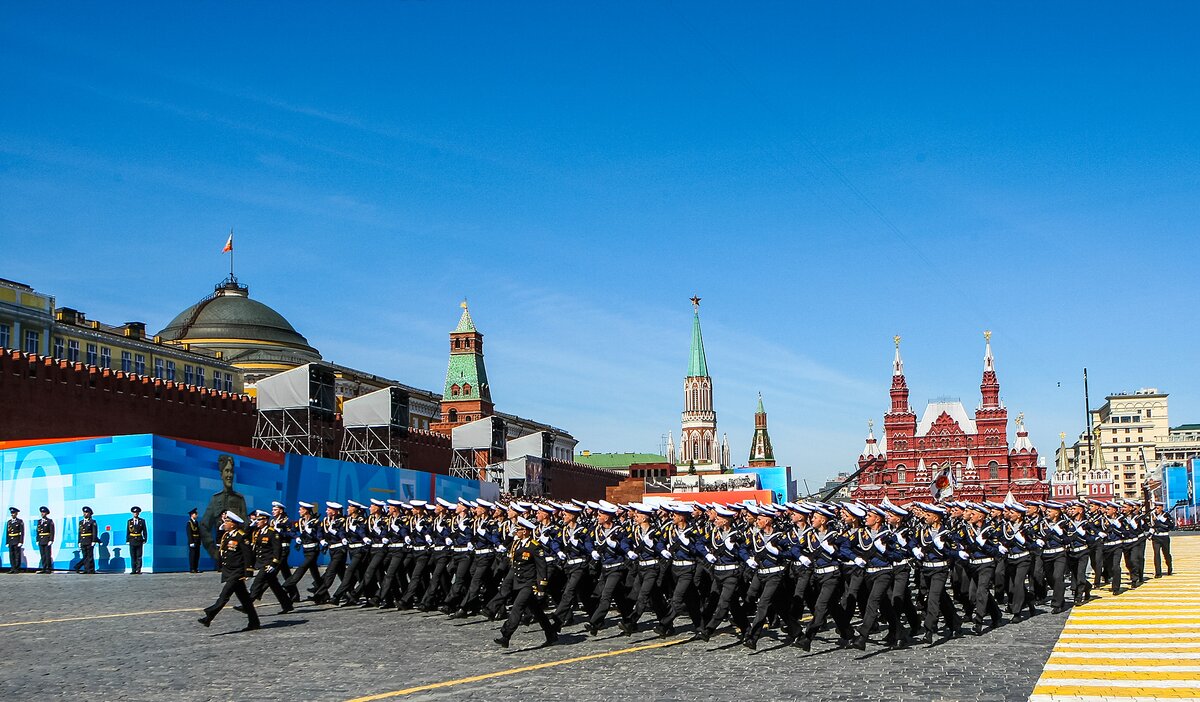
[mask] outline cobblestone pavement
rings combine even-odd
[[[0,576],[0,643],[5,665],[0,681],[0,699],[58,698],[144,700],[170,698],[177,700],[344,700],[416,688],[396,699],[528,699],[609,700],[631,694],[642,700],[719,700],[737,697],[826,700],[1024,700],[1029,696],[1067,616],[1046,614],[984,635],[892,652],[874,645],[865,652],[834,650],[832,639],[816,642],[811,653],[779,646],[768,634],[752,654],[726,635],[707,643],[656,639],[649,633],[621,638],[612,627],[594,639],[583,636],[578,625],[566,629],[560,645],[537,649],[542,637],[536,628],[519,630],[509,651],[492,644],[499,625],[477,619],[451,621],[439,615],[308,606],[281,617],[269,592],[260,606],[265,629],[241,634],[246,618],[227,607],[208,630],[194,621],[220,590],[217,574],[85,575],[70,574]],[[461,683],[458,679],[504,673]]]
[[[1115,597],[1109,591],[1097,592],[1101,598],[1073,611],[1030,698],[1031,702],[1133,702],[1158,699],[1200,699],[1200,536],[1177,536],[1172,539],[1175,575],[1154,580],[1153,551],[1147,550],[1146,574],[1150,578],[1145,585]]]

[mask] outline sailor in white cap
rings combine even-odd
[[[591,557],[600,567],[597,584],[598,602],[585,627],[589,634],[596,635],[603,628],[611,605],[615,599],[623,616],[628,614],[629,609],[625,593],[626,560],[631,545],[628,533],[623,526],[614,521],[618,511],[615,505],[596,503],[596,523],[592,545]]]
[[[283,586],[293,594],[294,599],[299,600],[298,584],[306,573],[311,574],[312,582],[309,592],[315,592],[321,581],[321,574],[317,564],[321,549],[321,520],[317,517],[315,504],[307,502],[299,501],[299,516],[293,526],[294,542],[301,549],[304,559],[301,565],[284,581]]]
[[[971,503],[964,511],[965,522],[960,532],[960,557],[964,563],[964,568],[971,586],[972,597],[970,610],[973,623],[973,632],[979,636],[983,630],[983,618],[985,613],[990,616],[992,627],[998,627],[1001,622],[1001,614],[991,591],[997,557],[1001,555],[999,550],[998,533],[987,521],[989,508],[980,504]]]
[[[269,525],[278,535],[281,547],[281,552],[278,567],[279,579],[281,583],[285,583],[291,578],[292,572],[289,562],[292,541],[295,537],[294,526],[288,514],[285,506],[279,501],[272,501]],[[292,585],[289,589],[285,584],[285,588],[294,602],[299,600],[298,590]]]
[[[511,567],[506,578],[513,599],[507,620],[502,626],[498,637],[493,641],[506,649],[512,636],[518,628],[527,611],[541,627],[545,635],[545,645],[552,645],[558,638],[556,625],[546,617],[542,602],[548,582],[546,564],[541,547],[532,536],[535,525],[522,516],[516,521],[515,538],[508,555],[511,561]]]
[[[1039,541],[1043,586],[1050,597],[1051,610],[1055,615],[1065,610],[1065,576],[1068,563],[1067,547],[1069,540],[1069,525],[1063,514],[1063,505],[1055,501],[1046,501],[1041,503],[1041,508],[1044,514],[1035,532]]]
[[[321,583],[313,593],[312,600],[319,605],[329,601],[329,592],[336,577],[342,577],[344,583],[348,540],[346,536],[345,518],[342,513],[342,506],[339,502],[326,501],[326,515],[321,524],[321,546],[327,549],[330,557],[329,562],[325,569]]]
[[[853,557],[848,538],[834,528],[835,512],[822,505],[811,507],[810,523],[811,527],[805,536],[802,551],[811,561],[812,574],[810,580],[810,587],[816,594],[811,618],[806,629],[791,642],[806,652],[810,650],[812,640],[824,626],[828,617],[832,616],[839,634],[839,648],[844,648],[853,634],[850,624],[850,614],[844,609],[842,600],[843,582],[841,575],[842,562]]]
[[[587,529],[579,522],[583,508],[573,502],[561,505],[560,516],[562,523],[559,532],[558,551],[556,555],[565,578],[562,588],[558,595],[556,607],[551,617],[558,628],[571,624],[574,619],[574,609],[580,598],[580,593],[587,591],[591,588],[591,574],[590,561],[591,541]]]
[[[282,556],[282,544],[278,533],[270,524],[271,514],[257,509],[253,514],[254,519],[248,537],[252,542],[257,573],[249,590],[250,598],[255,601],[260,600],[268,587],[281,605],[280,614],[287,614],[293,610],[292,597],[281,585],[278,578],[280,564]]]
[[[1014,500],[1004,502],[1004,520],[998,531],[999,550],[1006,564],[1005,572],[1007,595],[1013,624],[1041,612],[1035,608],[1036,600],[1029,596],[1027,578],[1032,574],[1033,560],[1032,549],[1036,546],[1034,533],[1030,524],[1026,521],[1027,507]],[[1028,599],[1028,616],[1024,611]]]
[[[455,515],[451,523],[451,560],[447,567],[451,580],[449,589],[438,610],[444,614],[450,615],[456,612],[458,604],[464,600],[469,583],[473,556],[474,511],[480,509],[476,502],[460,497],[455,510]]]
[[[1155,501],[1153,505],[1150,526],[1155,573],[1154,578],[1160,578],[1164,575],[1163,562],[1166,566],[1165,573],[1168,577],[1173,575],[1173,562],[1170,544],[1172,531],[1177,527],[1173,515],[1165,511],[1163,502]]]
[[[447,568],[450,561],[450,546],[451,542],[450,515],[457,505],[441,497],[436,497],[422,512],[416,511],[411,522],[409,535],[413,545],[413,570],[397,605],[398,610],[413,607],[419,611],[427,611],[436,607],[440,597],[447,591],[449,586]]]
[[[377,606],[378,602],[375,597],[384,574],[384,565],[387,558],[389,544],[387,515],[385,509],[387,504],[383,499],[371,498],[364,527],[364,550],[362,575],[348,595],[347,605],[357,604],[363,608]]]
[[[227,510],[222,515],[222,531],[218,548],[222,585],[222,589],[216,601],[204,610],[204,615],[197,621],[207,628],[232,597],[237,597],[243,612],[248,616],[248,623],[243,632],[260,628],[260,622],[245,582],[254,572],[254,554],[248,537],[243,528],[244,520],[234,512]]]
[[[666,550],[662,532],[653,522],[654,507],[638,502],[630,504],[633,525],[629,529],[630,550],[626,555],[629,560],[628,567],[632,574],[630,598],[635,602],[629,614],[618,622],[618,626],[624,635],[628,636],[636,632],[641,616],[653,606],[659,619],[667,615],[667,610],[659,593],[660,580],[665,575],[660,552]]]
[[[672,585],[666,615],[659,618],[654,630],[661,638],[674,634],[674,621],[686,611],[692,619],[694,630],[698,633],[704,629],[701,615],[700,598],[695,586],[699,564],[716,560],[708,551],[704,532],[692,524],[693,506],[688,504],[677,504],[671,508],[671,523],[662,533],[664,560],[669,561]]]
[[[951,638],[961,637],[961,621],[947,590],[952,565],[959,547],[957,534],[945,524],[948,509],[938,505],[918,504],[916,511],[923,523],[917,528],[909,545],[909,551],[919,565],[920,588],[926,594],[922,625],[924,632],[924,643],[932,645],[938,629],[939,618],[944,618]]]
[[[395,499],[386,499],[386,514],[384,518],[386,534],[385,541],[385,553],[378,591],[371,603],[380,609],[390,608],[394,605],[405,586],[404,578],[413,555],[409,524],[412,520],[403,514],[412,505]]]
[[[712,555],[713,581],[710,599],[716,600],[714,606],[696,637],[707,642],[720,627],[728,616],[739,630],[747,630],[749,623],[745,613],[739,588],[743,566],[741,553],[745,545],[745,536],[736,522],[738,512],[716,504],[713,509],[713,528],[707,532],[708,552]]]
[[[503,552],[500,525],[493,513],[496,508],[496,504],[480,497],[475,508],[470,537],[470,547],[473,558],[471,563],[470,578],[465,592],[458,604],[457,610],[452,614],[452,618],[463,618],[482,608],[491,597],[492,577],[498,552]]]
[[[344,522],[344,537],[347,548],[347,563],[344,575],[338,589],[333,594],[332,603],[341,606],[350,606],[358,603],[352,596],[355,587],[364,574],[369,555],[370,537],[367,530],[367,518],[364,513],[365,505],[354,500],[347,500],[347,515]]]
[[[916,610],[910,590],[910,581],[913,571],[911,548],[917,538],[910,522],[911,513],[905,508],[888,501],[884,506],[885,528],[891,532],[897,550],[893,557],[892,583],[890,588],[889,597],[897,618],[902,618],[908,625],[907,629],[898,629],[898,640],[889,643],[902,647],[907,646],[907,637],[918,637],[922,631],[922,618]]]

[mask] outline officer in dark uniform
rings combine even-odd
[[[557,629],[544,612],[541,599],[544,595],[547,584],[547,570],[542,551],[537,541],[530,537],[536,525],[524,518],[518,518],[514,540],[508,551],[510,566],[506,576],[513,594],[513,602],[507,619],[502,626],[499,637],[494,640],[498,645],[507,648],[511,637],[528,611],[542,628],[546,636],[545,645],[551,645],[558,640]]]
[[[244,522],[241,517],[227,510],[223,515],[223,529],[217,551],[218,568],[221,574],[222,589],[216,601],[204,610],[205,615],[197,620],[204,626],[208,627],[230,598],[236,596],[244,613],[248,616],[248,624],[242,631],[247,631],[260,628],[260,621],[245,583],[246,579],[253,575],[254,554],[248,535],[241,529]]]
[[[88,506],[83,506],[82,511],[84,516],[78,523],[78,542],[81,555],[81,559],[75,569],[77,573],[92,574],[96,573],[93,547],[99,540],[98,525],[92,516],[94,511]]]
[[[198,519],[198,509],[192,508],[189,512],[189,519],[186,525],[186,531],[188,548],[189,564],[189,572],[194,573],[199,573],[199,564],[200,552],[202,544],[201,529]]]
[[[268,586],[281,605],[281,614],[287,614],[293,610],[292,597],[280,584],[278,578],[282,553],[282,543],[278,532],[271,526],[269,514],[260,510],[255,513],[255,528],[252,535],[254,558],[254,566],[258,572],[249,591],[252,600],[260,600]]]
[[[52,547],[55,542],[55,523],[49,516],[49,510],[45,505],[39,509],[41,516],[36,524],[36,540],[40,553],[40,560],[38,573],[49,574],[53,573],[53,564]]]
[[[314,503],[300,501],[299,506],[299,517],[294,526],[295,542],[301,549],[304,559],[302,563],[282,585],[292,594],[293,598],[298,600],[298,584],[306,573],[311,573],[313,584],[308,590],[313,593],[323,580],[317,565],[317,561],[321,551],[322,534],[321,529],[321,520],[316,516]]]
[[[9,574],[16,574],[22,572],[22,562],[23,544],[25,536],[25,524],[18,516],[20,511],[17,507],[10,507],[11,518],[7,521],[6,534],[6,542],[9,551],[10,565]]]
[[[142,567],[143,549],[147,539],[147,529],[145,520],[140,517],[141,508],[133,505],[131,512],[133,516],[127,521],[126,532],[126,540],[129,545],[131,562],[131,574],[141,574]]]

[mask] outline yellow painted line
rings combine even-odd
[[[354,698],[346,702],[366,702],[408,695],[421,692],[529,672],[575,663],[605,658],[631,653],[668,647],[689,641],[690,637],[675,640],[637,646],[601,653],[565,659],[478,675],[372,695]]]
[[[1132,689],[1122,688],[1119,695],[1114,693],[1118,692],[1112,686],[1052,685],[1039,685],[1034,688],[1034,695],[1053,695],[1062,696],[1067,698],[1088,696],[1119,700],[1126,695],[1130,695],[1176,699],[1194,699],[1200,694],[1200,690],[1193,688],[1136,688]]]
[[[1113,666],[1117,668],[1127,666],[1177,666],[1188,659],[1168,658],[1115,658],[1093,657],[1079,657],[1077,652],[1071,652],[1069,656],[1054,652],[1048,662],[1052,664],[1073,665]]]
[[[16,622],[0,623],[0,627],[8,627],[25,626],[56,623],[93,620],[126,617],[189,612],[196,612],[200,609],[192,606],[191,608],[135,612],[61,618]]]
[[[1169,680],[1190,681],[1200,685],[1200,673],[1190,672],[1177,672],[1155,671],[1147,672],[1122,670],[1088,671],[1085,675],[1077,671],[1045,670],[1042,675],[1042,679],[1066,678],[1077,679],[1082,677],[1092,680]]]
[[[1064,634],[1058,643],[1093,643],[1116,644],[1135,642],[1136,643],[1157,643],[1163,646],[1164,650],[1173,644],[1169,641],[1162,641],[1161,638],[1154,636],[1141,637],[1134,639],[1129,636],[1120,636],[1089,638],[1073,637]]]

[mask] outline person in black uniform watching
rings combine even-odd
[[[52,546],[55,541],[55,523],[49,516],[49,510],[45,505],[39,509],[41,516],[36,524],[36,540],[40,553],[40,559],[38,573],[49,574],[53,572]]]
[[[140,517],[141,508],[134,505],[130,510],[133,516],[127,521],[126,532],[126,540],[130,547],[131,569],[131,574],[141,574],[142,567],[143,549],[147,539],[147,529],[145,520]]]
[[[1155,569],[1155,578],[1160,578],[1163,574],[1162,565],[1165,560],[1167,576],[1173,575],[1173,566],[1170,545],[1170,532],[1175,529],[1175,522],[1172,516],[1165,512],[1163,503],[1155,503],[1150,527]]]
[[[189,512],[189,519],[186,525],[186,530],[188,547],[189,567],[189,572],[194,573],[199,573],[199,559],[202,542],[201,529],[198,519],[198,509],[192,508]]]
[[[10,507],[11,518],[7,521],[6,534],[6,542],[9,551],[10,565],[9,574],[16,574],[21,572],[22,566],[22,559],[23,543],[25,535],[25,524],[18,516],[20,511],[17,507]]]
[[[217,551],[218,559],[218,569],[221,573],[222,589],[216,601],[204,610],[205,614],[197,621],[207,628],[230,598],[236,596],[244,612],[248,617],[248,623],[243,632],[260,628],[260,622],[251,597],[246,587],[245,580],[253,574],[254,554],[247,534],[242,530],[243,520],[233,512],[226,511],[223,515],[222,531]]]
[[[540,545],[531,536],[535,528],[533,523],[522,517],[517,520],[514,540],[508,551],[510,566],[507,576],[513,593],[513,603],[499,636],[494,641],[501,646],[507,648],[511,637],[528,611],[542,628],[546,636],[545,645],[551,645],[558,640],[557,629],[546,615],[541,601],[547,586],[547,567]]]
[[[96,573],[93,546],[99,541],[98,526],[92,516],[94,511],[88,506],[84,506],[82,510],[84,517],[79,521],[78,530],[78,540],[81,558],[75,569],[77,573],[92,574]]]

